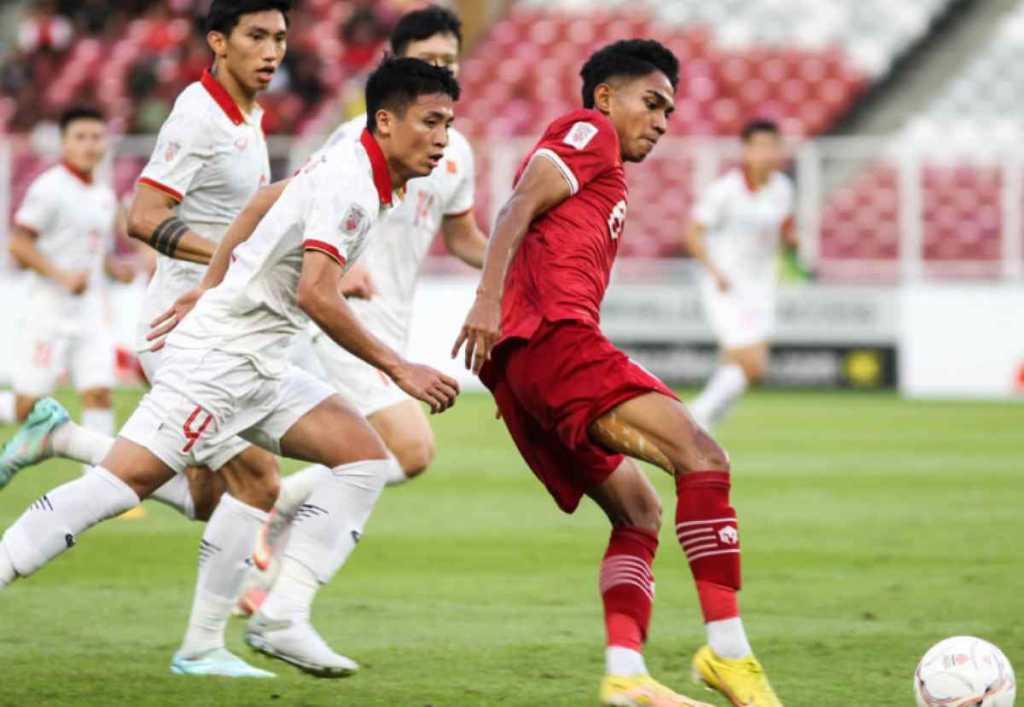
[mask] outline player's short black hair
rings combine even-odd
[[[287,24],[289,20],[289,14],[293,4],[292,0],[213,0],[205,21],[205,32],[218,32],[229,36],[243,15],[271,10],[276,10],[281,12]]]
[[[420,95],[445,94],[458,101],[460,94],[460,87],[451,71],[446,68],[436,66],[417,59],[390,56],[385,58],[369,77],[365,90],[367,111],[367,127],[374,133],[377,129],[375,115],[380,109],[391,110],[400,116]]]
[[[69,125],[73,122],[79,120],[93,120],[105,123],[106,121],[104,114],[96,108],[85,106],[75,106],[67,109],[62,113],[59,119],[59,128],[61,133],[64,133]]]
[[[616,76],[641,77],[659,71],[666,76],[674,89],[678,86],[679,61],[672,52],[656,40],[646,39],[631,39],[617,41],[600,49],[591,56],[581,69],[580,75],[583,80],[582,96],[584,107],[590,109],[594,107],[594,91],[597,86]]]
[[[390,35],[390,45],[392,53],[398,56],[402,55],[410,43],[427,39],[437,34],[451,34],[456,37],[460,50],[462,45],[462,23],[458,16],[448,9],[433,5],[421,9],[409,12],[400,17]]]
[[[774,121],[769,119],[759,118],[747,122],[743,127],[740,134],[743,142],[748,142],[756,133],[767,133],[772,134],[776,137],[780,137],[780,130],[778,124]]]

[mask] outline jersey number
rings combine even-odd
[[[623,231],[624,227],[627,209],[627,204],[625,200],[621,200],[616,204],[611,213],[608,220],[608,226],[610,234],[612,240],[618,240]]]

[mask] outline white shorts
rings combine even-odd
[[[710,283],[702,283],[701,293],[705,311],[711,328],[721,347],[725,349],[741,348],[768,341],[775,335],[775,299],[773,291],[738,291],[734,289],[723,293]]]
[[[97,388],[113,388],[116,378],[116,351],[113,333],[108,323],[102,320],[87,323],[75,322],[75,331],[62,330],[62,323],[52,321],[36,321],[28,317],[18,326],[13,347],[12,386],[17,394],[41,398],[55,391],[61,371],[67,370],[75,390],[82,391]]]
[[[188,466],[205,466],[216,471],[252,443],[280,455],[280,440],[298,420],[335,392],[328,385],[301,369],[290,367],[280,379],[262,376],[247,357],[216,351],[165,347],[154,384],[120,432],[121,436],[146,448],[179,474]]]
[[[364,416],[368,417],[382,410],[412,399],[385,374],[342,348],[322,333],[313,337],[311,345],[316,358],[322,370],[326,381]]]

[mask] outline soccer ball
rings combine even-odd
[[[918,707],[1013,707],[1016,690],[1014,672],[1007,658],[997,647],[983,640],[967,636],[958,636],[943,640],[929,649],[919,663],[914,676],[914,691]]]

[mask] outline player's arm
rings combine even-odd
[[[477,373],[488,358],[500,334],[501,306],[507,269],[533,221],[547,211],[571,196],[572,189],[566,178],[551,160],[541,155],[535,155],[527,166],[512,195],[499,212],[492,235],[487,244],[481,278],[474,304],[468,315],[452,350],[452,358],[456,356],[465,342],[465,366]]]
[[[30,269],[47,278],[56,282],[72,294],[77,295],[85,291],[88,285],[88,273],[84,271],[68,271],[59,267],[48,258],[36,247],[37,233],[28,227],[15,223],[9,236],[9,250],[15,261],[23,267]]]
[[[104,270],[108,277],[118,282],[129,283],[133,281],[136,271],[136,263],[139,249],[137,241],[127,240],[131,245],[132,257],[121,257],[115,252],[117,241],[126,233],[127,221],[124,209],[118,204],[114,222],[114,238],[110,239],[111,246],[104,258]]]
[[[178,202],[171,195],[142,183],[137,189],[128,214],[128,233],[130,237],[146,243],[158,252],[175,259],[202,264],[208,264],[216,248],[216,243],[188,228],[186,224],[177,217],[174,210]]]
[[[473,211],[469,210],[461,214],[446,215],[442,221],[442,234],[448,251],[472,267],[479,268],[483,267],[487,243],[487,238],[478,226]]]
[[[370,333],[359,321],[346,301],[338,293],[343,270],[341,262],[332,255],[318,249],[306,249],[297,291],[297,305],[315,322],[322,331],[336,343],[364,361],[382,371],[406,392],[429,405],[434,413],[442,412],[453,404],[459,391],[457,381],[428,367],[410,363]]]
[[[698,221],[693,221],[688,228],[686,234],[686,245],[691,256],[705,267],[715,281],[720,291],[725,292],[732,286],[725,274],[714,263],[708,251],[706,241],[707,227]]]
[[[213,254],[203,278],[197,287],[181,296],[171,307],[150,323],[151,330],[147,336],[148,341],[158,340],[151,350],[159,350],[163,344],[163,337],[171,331],[195,305],[204,292],[215,287],[221,283],[230,265],[233,253],[237,246],[249,239],[259,223],[280,197],[290,180],[285,179],[269,185],[257,191],[229,227]]]

